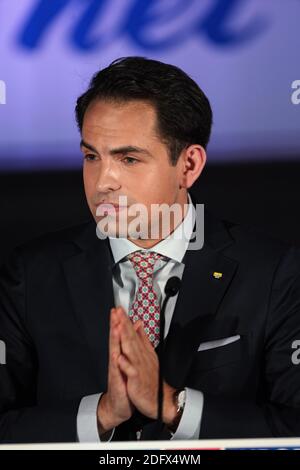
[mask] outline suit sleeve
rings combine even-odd
[[[300,435],[300,365],[294,364],[292,358],[294,352],[293,343],[300,339],[300,253],[296,248],[291,248],[281,259],[274,274],[269,300],[268,313],[265,331],[264,350],[264,357],[261,366],[260,386],[264,391],[264,398],[259,403],[204,394],[204,406],[200,434],[200,438],[238,438],[265,437],[294,437]]]
[[[46,405],[39,404],[37,400],[37,382],[38,362],[34,342],[29,333],[26,326],[26,277],[24,273],[24,266],[22,260],[21,249],[16,249],[9,259],[0,270],[0,341],[2,353],[0,363],[0,443],[76,442],[77,437],[76,430],[76,418],[80,400],[74,400]]]

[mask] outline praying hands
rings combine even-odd
[[[100,433],[107,432],[130,418],[136,408],[145,416],[153,419],[157,418],[158,410],[158,385],[159,363],[157,355],[143,328],[143,323],[140,319],[133,324],[122,307],[111,309],[110,323],[108,388],[106,393],[100,399],[97,411]],[[167,425],[171,424],[176,415],[176,406],[174,402],[174,394],[176,390],[164,381],[163,388],[163,420]]]

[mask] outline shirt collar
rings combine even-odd
[[[109,237],[110,244],[115,264],[116,263],[134,251],[141,250],[155,252],[178,262],[181,262],[184,256],[191,237],[193,232],[195,217],[195,210],[190,196],[188,192],[188,208],[186,216],[183,220],[170,235],[149,249],[143,249],[131,241],[125,238],[119,238]]]

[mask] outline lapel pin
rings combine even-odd
[[[219,272],[214,272],[213,275],[214,278],[217,279],[221,279],[223,275],[223,273]]]

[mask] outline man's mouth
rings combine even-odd
[[[119,204],[109,203],[101,203],[97,205],[96,215],[115,214],[115,213],[125,209],[128,206],[120,206]]]

